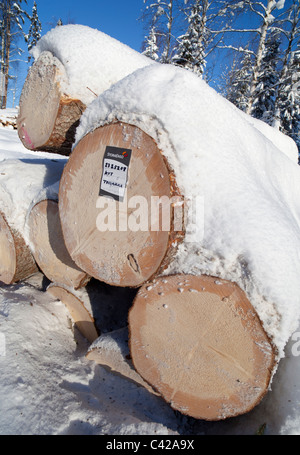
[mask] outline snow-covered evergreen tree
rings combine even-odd
[[[174,36],[173,30],[174,26],[174,20],[175,0],[158,0],[150,2],[146,7],[146,15],[151,18],[149,22],[150,24],[150,29],[149,36],[145,41],[151,40],[151,34],[155,29],[156,44],[158,51],[158,60],[163,63],[170,63],[172,55]],[[148,0],[144,0],[146,4]]]
[[[300,47],[293,54],[290,60],[287,68],[285,81],[282,84],[281,89],[279,93],[279,97],[277,101],[280,114],[280,130],[284,133],[293,138],[297,145],[300,153]]]
[[[157,33],[155,27],[156,26],[152,26],[150,30],[149,36],[145,38],[143,54],[152,59],[156,62],[159,58],[159,49],[157,43]]]
[[[37,43],[41,37],[42,26],[38,16],[37,7],[35,0],[34,2],[32,11],[32,15],[30,17],[30,25],[28,34],[26,38],[26,41],[28,45],[28,51],[30,51]],[[31,57],[29,55],[28,61],[30,61]]]
[[[258,38],[258,42],[256,48],[256,53],[255,63],[253,69],[252,79],[250,84],[248,105],[245,111],[249,114],[252,114],[253,110],[253,105],[256,99],[257,95],[256,91],[259,83],[259,78],[262,74],[262,65],[266,44],[273,27],[275,18],[274,15],[276,11],[282,9],[284,6],[284,0],[262,0],[258,2],[253,2],[249,0],[246,3],[248,6],[250,12],[255,15],[259,22],[259,25],[255,32]]]
[[[1,49],[1,61],[0,84],[1,108],[6,108],[9,77],[9,69],[13,58],[13,54],[17,54],[19,55],[23,52],[21,48],[18,47],[17,42],[20,35],[25,38],[26,35],[23,29],[26,17],[28,17],[28,13],[22,8],[22,3],[27,3],[27,0],[2,0],[0,3],[0,27]]]
[[[205,58],[205,51],[207,43],[208,30],[206,28],[206,11],[203,7],[209,3],[201,0],[195,0],[194,4],[193,4],[187,17],[188,23],[188,28],[185,34],[179,37],[176,52],[172,59],[172,63],[188,69],[200,76],[202,76],[204,72],[204,68],[206,63]]]
[[[279,47],[281,42],[279,36],[279,32],[275,31],[270,35],[265,44],[260,65],[260,69],[257,75],[257,84],[253,93],[253,101],[251,115],[256,118],[260,119],[272,126],[274,116],[276,88],[279,82],[279,73],[280,51]]]
[[[246,110],[248,104],[250,83],[252,78],[253,62],[253,55],[250,51],[244,53],[239,59],[235,60],[226,78],[226,81],[224,95],[228,100],[234,104],[240,109],[244,111]]]

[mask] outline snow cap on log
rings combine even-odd
[[[72,98],[81,100],[86,105],[93,101],[97,95],[99,95],[107,89],[113,84],[138,69],[154,63],[152,60],[132,49],[126,45],[98,30],[83,25],[73,24],[62,26],[58,26],[51,30],[41,38],[31,52],[36,61],[43,52],[49,52],[60,61],[65,70],[66,76],[61,82],[61,90]]]
[[[25,159],[8,159],[0,162],[0,222],[1,226],[0,233],[1,248],[0,267],[0,280],[8,284],[25,279],[37,271],[37,269],[30,244],[26,223],[28,210],[32,202],[41,191],[43,187],[48,185],[60,178],[65,162],[64,160],[60,160],[54,161],[49,158],[42,159],[40,158],[36,159],[31,156]]]
[[[299,324],[300,312],[300,167],[283,150],[276,145],[248,121],[246,116],[191,72],[169,65],[156,64],[137,71],[120,81],[104,93],[87,108],[77,130],[75,146],[90,132],[104,125],[117,121],[137,126],[155,140],[175,175],[177,184],[185,199],[194,202],[200,219],[178,249],[177,255],[165,273],[170,274],[182,273],[199,275],[204,274],[215,276],[235,282],[244,290],[259,316],[267,332],[279,350],[280,356],[284,356],[284,346]]]

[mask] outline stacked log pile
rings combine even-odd
[[[95,110],[84,100],[64,91],[68,74],[61,61],[46,48],[38,57],[27,78],[21,98],[18,125],[20,139],[28,149],[48,151],[69,156],[60,176],[56,195],[49,197],[45,192],[32,203],[26,215],[27,241],[19,240],[19,234],[10,228],[6,213],[0,213],[0,242],[3,255],[0,271],[0,279],[5,283],[12,283],[40,270],[50,281],[48,293],[66,304],[76,325],[91,344],[87,358],[110,368],[166,400],[172,408],[192,417],[209,420],[220,420],[248,412],[261,401],[267,392],[277,365],[277,349],[267,333],[255,308],[238,283],[197,272],[187,274],[184,267],[174,266],[186,239],[185,210],[186,201],[182,184],[178,182],[172,155],[178,144],[164,141],[166,135],[155,116],[141,116],[138,122],[134,110],[124,111],[113,90],[105,93]],[[101,311],[108,316],[111,332],[102,331]],[[142,200],[153,212],[138,211]],[[25,249],[31,259],[26,260],[29,270],[22,264]],[[164,199],[172,202],[166,211],[162,203]],[[16,255],[14,251],[19,251],[18,260],[10,258]],[[117,179],[112,180],[113,171],[117,171]],[[140,229],[144,219],[146,229]]]

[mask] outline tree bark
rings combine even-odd
[[[255,407],[267,392],[275,366],[275,349],[268,338],[254,309],[240,288],[234,283],[207,276],[175,275],[157,278],[149,285],[142,286],[129,313],[130,350],[133,363],[137,371],[175,410],[198,419],[211,420],[220,420],[246,413]]]

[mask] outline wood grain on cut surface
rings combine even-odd
[[[25,147],[31,150],[37,150],[55,152],[65,155],[69,155],[71,150],[79,120],[86,106],[80,101],[70,98],[68,94],[62,93],[60,83],[61,78],[66,77],[61,62],[50,53],[45,51],[32,66],[29,71],[21,93],[19,113],[17,124],[18,132],[21,141]]]
[[[27,278],[29,277],[38,271],[37,266],[29,248],[26,244],[22,235],[9,225],[4,215],[0,211],[0,249],[1,253],[0,258],[0,281],[6,284],[12,284]]]
[[[176,243],[176,239],[168,229],[151,229],[151,215],[150,211],[152,196],[160,198],[172,196],[172,185],[170,181],[170,174],[165,161],[154,140],[138,128],[127,124],[114,123],[99,128],[85,136],[74,149],[64,170],[60,184],[59,207],[63,233],[67,248],[74,262],[83,270],[95,278],[116,286],[139,286],[158,272],[164,260]],[[129,166],[126,196],[123,201],[114,201],[99,195],[102,172],[103,157],[107,146],[133,150]],[[109,227],[99,230],[99,218],[104,213]],[[147,211],[140,213],[139,201],[146,202]],[[139,224],[146,222],[148,229],[144,229]],[[168,222],[172,226],[171,211]],[[131,227],[138,225],[137,229]]]
[[[130,347],[133,362],[140,375],[171,404],[173,408],[193,417],[209,420],[219,420],[245,413],[258,404],[267,392],[272,372],[275,367],[275,353],[272,345],[261,325],[259,318],[245,295],[236,284],[210,277],[199,277],[184,275],[159,278],[149,285],[144,285],[139,291],[129,315]]]
[[[75,289],[85,286],[90,278],[87,274],[78,267],[76,265],[70,256],[65,246],[59,217],[58,202],[54,200],[49,200],[45,199],[34,205],[29,214],[28,219],[28,224],[30,240],[33,247],[33,254],[37,263],[42,271],[49,280],[58,284],[69,286]]]

